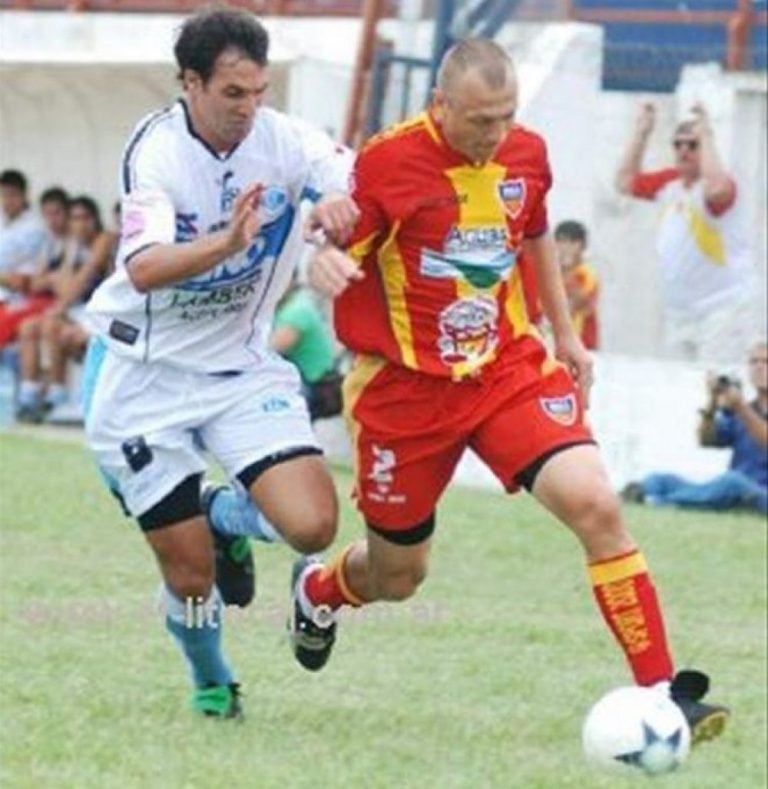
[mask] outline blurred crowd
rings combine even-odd
[[[14,389],[12,403],[15,418],[23,422],[36,423],[76,405],[70,401],[70,364],[82,358],[88,341],[88,331],[83,320],[84,308],[91,294],[113,267],[119,235],[119,205],[114,206],[111,227],[106,227],[99,206],[92,197],[82,194],[73,196],[59,186],[45,188],[34,207],[30,202],[27,179],[21,171],[9,169],[0,173],[0,350],[6,380],[10,370],[13,375]]]

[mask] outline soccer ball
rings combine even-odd
[[[585,720],[582,732],[582,745],[587,760],[598,766],[640,770],[652,775],[673,771],[688,758],[690,747],[690,729],[680,709],[661,689],[632,686],[618,688],[607,693],[591,708]]]

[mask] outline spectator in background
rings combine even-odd
[[[0,173],[0,205],[2,209],[0,213],[0,302],[11,303],[22,298],[30,276],[34,272],[36,262],[45,242],[45,230],[39,219],[30,208],[27,195],[27,179],[20,171],[8,169]]]
[[[39,202],[47,232],[42,251],[38,257],[34,273],[24,279],[23,292],[17,292],[17,297],[9,303],[0,303],[0,348],[14,341],[20,324],[28,317],[43,312],[55,300],[55,282],[68,250],[72,252],[72,240],[69,234],[69,197],[65,191],[58,187],[52,187],[43,192]]]
[[[329,325],[310,292],[294,281],[278,304],[275,314],[271,343],[273,349],[296,366],[300,373],[311,419],[333,416],[341,412],[341,377],[335,368],[335,341]]]
[[[709,397],[708,406],[702,410],[699,428],[699,441],[703,447],[731,447],[732,452],[729,470],[706,482],[696,483],[672,473],[653,473],[640,482],[629,483],[622,494],[626,500],[657,505],[717,510],[736,508],[751,508],[763,513],[768,512],[768,363],[768,343],[760,342],[754,346],[749,356],[749,379],[758,394],[752,402],[746,402],[739,383],[724,376],[709,375],[707,382]]]
[[[19,332],[21,365],[21,378],[17,419],[24,422],[40,422],[49,410],[68,401],[66,379],[68,358],[81,354],[89,337],[82,324],[84,306],[109,268],[114,248],[114,235],[104,230],[98,206],[89,196],[79,196],[70,202],[70,230],[77,244],[74,255],[65,262],[56,281],[55,299],[44,313],[28,318],[21,324]],[[50,364],[47,390],[43,376],[42,360],[44,347]]]
[[[673,355],[695,361],[732,362],[743,359],[752,332],[753,264],[747,239],[747,230],[734,180],[720,161],[707,111],[698,103],[691,109],[692,119],[678,124],[672,142],[675,158],[674,166],[652,171],[640,170],[648,139],[655,125],[655,107],[648,102],[641,107],[634,131],[617,174],[616,183],[620,193],[659,202],[663,208],[656,244],[663,285],[666,314],[667,344]]]
[[[585,260],[584,255],[588,242],[587,228],[580,222],[568,220],[562,222],[556,227],[554,235],[558,261],[561,268],[572,320],[576,331],[587,349],[594,350],[598,348],[598,320],[597,316],[598,284],[597,274],[592,266]]]

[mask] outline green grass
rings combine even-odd
[[[0,492],[2,621],[0,635],[0,785],[7,787],[281,787],[521,787],[646,787],[645,776],[612,777],[594,773],[582,763],[579,729],[588,706],[610,687],[629,682],[629,673],[594,609],[577,543],[531,501],[454,487],[443,501],[430,578],[415,601],[353,613],[343,621],[334,657],[322,674],[310,675],[293,664],[283,633],[291,555],[284,547],[258,546],[259,598],[252,610],[229,617],[227,643],[246,690],[247,721],[240,726],[197,719],[187,708],[186,673],[153,608],[157,578],[154,564],[137,530],[102,488],[88,454],[76,445],[0,435]],[[628,513],[660,586],[679,665],[700,666],[714,676],[713,698],[733,707],[733,722],[722,740],[698,748],[681,772],[656,779],[655,786],[754,789],[766,786],[766,527],[758,517],[699,515],[633,509]],[[348,498],[350,475],[340,470],[336,474],[343,504],[343,540],[357,534],[360,525]]]

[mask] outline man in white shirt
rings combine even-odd
[[[221,650],[221,597],[214,583],[214,545],[200,502],[204,446],[288,543],[302,554],[325,549],[336,533],[337,504],[334,486],[313,433],[295,369],[270,350],[267,343],[275,304],[291,279],[302,241],[298,207],[305,195],[326,194],[313,208],[309,222],[332,237],[344,238],[357,220],[357,209],[345,194],[351,155],[303,123],[261,106],[268,86],[266,31],[250,13],[224,8],[203,11],[185,21],[174,49],[185,96],[173,105],[142,120],[128,142],[122,162],[122,234],[115,272],[94,294],[88,308],[96,338],[89,349],[85,375],[86,432],[106,480],[129,514],[136,518],[156,556],[164,579],[163,596],[167,627],[185,653],[194,682],[193,707],[208,716],[240,717],[239,687]]]
[[[741,359],[755,331],[752,303],[754,296],[754,265],[748,240],[747,227],[735,181],[720,161],[708,115],[702,105],[692,107],[692,119],[678,124],[672,141],[675,157],[675,166],[653,171],[642,171],[642,162],[648,139],[655,125],[655,110],[653,104],[643,104],[634,131],[617,174],[617,188],[621,193],[658,202],[662,209],[656,244],[664,297],[667,345],[671,355],[689,360],[716,363],[734,363]]]
[[[0,303],[7,302],[12,303],[22,298],[30,277],[34,273],[38,258],[43,249],[46,239],[45,229],[39,217],[30,209],[27,193],[27,179],[21,171],[8,169],[0,173],[0,205],[2,212],[0,219]]]

